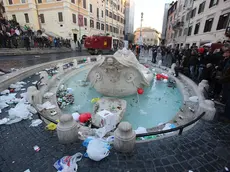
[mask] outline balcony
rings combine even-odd
[[[176,23],[175,21],[172,25],[172,26],[174,30],[177,29],[178,29],[184,26],[184,22],[177,21]]]

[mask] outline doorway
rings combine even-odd
[[[74,41],[76,44],[77,40],[77,34],[74,33],[73,36]]]

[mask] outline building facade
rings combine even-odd
[[[6,17],[5,14],[5,9],[3,0],[0,0],[0,17]]]
[[[168,12],[170,5],[169,3],[166,3],[164,9],[163,22],[161,34],[162,42],[163,46],[165,44],[166,36],[167,26],[168,16]]]
[[[49,32],[55,33],[57,35],[64,38],[70,38],[74,40],[78,40],[85,36],[89,36],[97,34],[107,34],[121,38],[123,37],[124,27],[124,1],[122,0],[117,1],[113,0],[47,0],[3,0],[6,8],[6,12],[8,19],[14,19],[22,25],[26,25],[30,26],[33,30],[37,30],[41,29],[48,33]]]
[[[143,27],[142,30],[142,40],[144,45],[159,45],[160,41],[161,35],[157,30],[149,27]],[[140,38],[140,28],[139,29],[138,27],[134,33],[135,37],[134,39],[134,43],[137,44]]]
[[[176,2],[172,2],[170,5],[168,12],[167,19],[168,17],[167,21],[166,30],[166,45],[168,46],[172,46],[175,40],[174,39],[174,32],[173,25],[175,21],[176,16],[177,4],[177,0]]]
[[[230,0],[195,0],[197,1],[191,0],[178,0],[178,8],[175,23],[173,23],[173,28],[175,33],[174,36],[175,40],[174,45],[176,47],[188,47],[193,45],[200,46],[206,43],[210,43],[221,42],[228,39],[225,35],[225,29],[229,26],[230,14]]]
[[[125,37],[128,39],[129,34],[133,34],[134,30],[134,16],[135,8],[135,4],[134,0],[126,0],[125,5]]]

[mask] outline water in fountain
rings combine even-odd
[[[150,128],[156,126],[162,122],[167,122],[173,118],[179,110],[182,104],[182,96],[177,88],[169,88],[165,82],[159,81],[154,80],[149,88],[144,88],[144,94],[140,95],[135,94],[130,96],[123,97],[121,98],[127,101],[127,107],[126,111],[124,115],[123,121],[127,121],[131,123],[134,129],[140,126],[147,128]],[[86,70],[76,75],[69,79],[66,83],[67,87],[73,88],[74,90],[75,103],[71,106],[67,106],[63,111],[65,113],[71,114],[76,111],[76,106],[80,107],[79,112],[83,113],[84,112],[93,112],[93,105],[91,102],[92,99],[98,97],[104,97],[93,88],[89,86],[83,87],[75,83],[80,80],[84,80],[88,70]]]

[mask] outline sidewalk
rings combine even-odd
[[[36,48],[31,48],[31,50],[29,51],[26,50],[26,48],[0,48],[0,56],[5,56],[22,55],[30,55],[43,54],[60,53],[66,52],[70,52],[72,51],[71,48],[68,48],[64,47],[58,48],[52,47],[51,49],[49,48],[42,48],[44,49]]]

